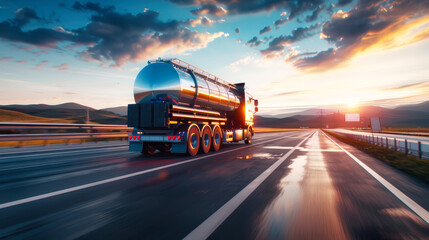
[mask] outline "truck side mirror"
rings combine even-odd
[[[255,99],[254,101],[254,105],[257,106],[258,106],[258,100]]]

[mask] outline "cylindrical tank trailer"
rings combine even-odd
[[[178,59],[159,59],[157,60],[149,61],[147,66],[140,71],[136,78],[134,85],[134,96],[136,104],[129,104],[128,109],[128,126],[134,127],[133,133],[129,137],[130,151],[138,151],[147,154],[154,154],[157,149],[166,152],[187,153],[194,156],[198,151],[206,153],[211,149],[217,151],[221,143],[234,142],[242,140],[250,144],[253,133],[253,116],[257,111],[258,102],[244,89],[244,83],[238,84],[229,83]]]
[[[182,106],[193,107],[210,110],[227,111],[234,111],[239,107],[240,101],[237,91],[233,85],[221,83],[207,77],[202,77],[192,72],[186,72],[180,69],[172,67],[174,65],[164,62],[155,62],[142,69],[136,78],[134,86],[134,97],[136,103],[150,102],[152,99],[157,98],[167,97],[171,99],[173,103]]]

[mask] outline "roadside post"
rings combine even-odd
[[[418,141],[418,155],[419,159],[422,159],[422,150],[421,143],[422,142]]]

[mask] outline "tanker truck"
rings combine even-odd
[[[211,150],[218,152],[222,144],[243,141],[247,144],[251,144],[254,133],[254,115],[258,110],[258,102],[246,89],[244,83],[232,84],[176,58],[172,59],[160,59],[148,61],[148,65],[141,70],[137,76],[134,85],[134,94],[135,104],[128,104],[128,116],[127,123],[129,127],[133,127],[133,131],[129,136],[129,151],[134,152],[140,152],[147,155],[153,155],[157,149],[162,152],[185,153],[194,156],[199,153],[207,153]]]

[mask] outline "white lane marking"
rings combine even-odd
[[[303,140],[290,150],[267,169],[237,194],[214,213],[196,228],[183,239],[188,240],[193,240],[206,239],[228,218],[249,196],[269,175],[275,170],[303,143],[311,136],[314,134],[314,130]]]
[[[415,213],[427,223],[429,223],[429,212],[414,201],[398,189],[369,167],[361,161],[356,157],[342,147],[325,133],[323,132],[328,139],[329,139],[335,144],[350,157],[379,182],[386,188],[401,201]]]
[[[87,149],[81,150],[65,151],[61,152],[45,153],[35,154],[23,155],[22,157],[28,158],[29,157],[45,156],[50,155],[56,155],[71,154],[73,155],[80,154],[83,152],[91,152],[108,151],[114,149],[128,148],[128,146],[126,144],[125,146],[121,146],[109,147],[98,149]],[[0,157],[0,163],[8,163],[1,161],[1,160],[21,158],[21,156],[9,156],[5,157]]]
[[[145,170],[125,175],[95,182],[78,186],[56,191],[48,193],[26,198],[5,203],[0,204],[0,209],[2,209],[22,204],[39,200],[51,197],[84,189],[124,179],[164,169],[184,164],[211,157],[235,151],[246,148],[263,144],[267,142],[276,141],[280,140],[289,136],[283,136],[285,137],[280,137],[276,139],[272,139],[255,144],[245,146],[224,151],[216,153],[179,162],[174,163],[167,165]]]
[[[300,147],[295,150],[297,150],[307,152],[342,152],[342,150],[334,149],[311,149]],[[272,149],[293,149],[293,147],[274,146],[267,146],[263,148]]]

